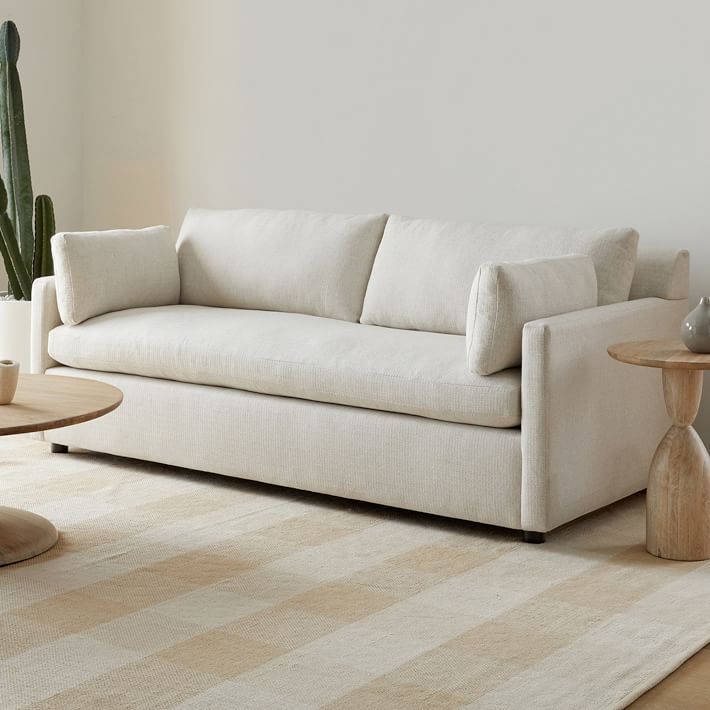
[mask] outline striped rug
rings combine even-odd
[[[62,530],[58,547],[36,559],[0,569],[0,707],[37,709],[284,708],[412,709],[477,708],[584,709],[624,707],[710,640],[710,564],[664,562],[645,554],[643,497],[638,496],[565,527],[541,546],[523,545],[512,532],[89,453],[50,456],[45,445],[24,436],[0,440],[0,502],[44,513]]]

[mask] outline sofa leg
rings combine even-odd
[[[545,533],[533,531],[523,531],[523,540],[525,543],[536,544],[540,544],[545,542]]]
[[[52,443],[51,444],[51,453],[68,453],[68,446],[60,444]]]

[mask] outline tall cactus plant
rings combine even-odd
[[[10,292],[17,299],[30,299],[33,279],[53,273],[50,240],[55,230],[53,205],[50,196],[38,195],[33,206],[33,195],[26,135],[21,85],[17,68],[20,45],[20,38],[16,25],[11,21],[5,21],[0,28],[0,137],[2,149],[4,183],[0,177],[0,249],[7,273]]]

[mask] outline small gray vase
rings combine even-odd
[[[706,296],[702,297],[697,307],[686,316],[681,327],[681,337],[683,342],[690,351],[697,353],[710,353],[710,297]]]

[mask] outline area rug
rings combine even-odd
[[[415,708],[584,709],[624,707],[710,641],[710,564],[663,562],[644,553],[644,497],[628,499],[559,530],[543,546],[524,545],[513,532],[90,453],[49,454],[47,445],[22,436],[0,442],[0,501],[51,517],[62,533],[56,548],[28,562],[0,569],[0,706],[33,709],[287,708],[410,709]]]

